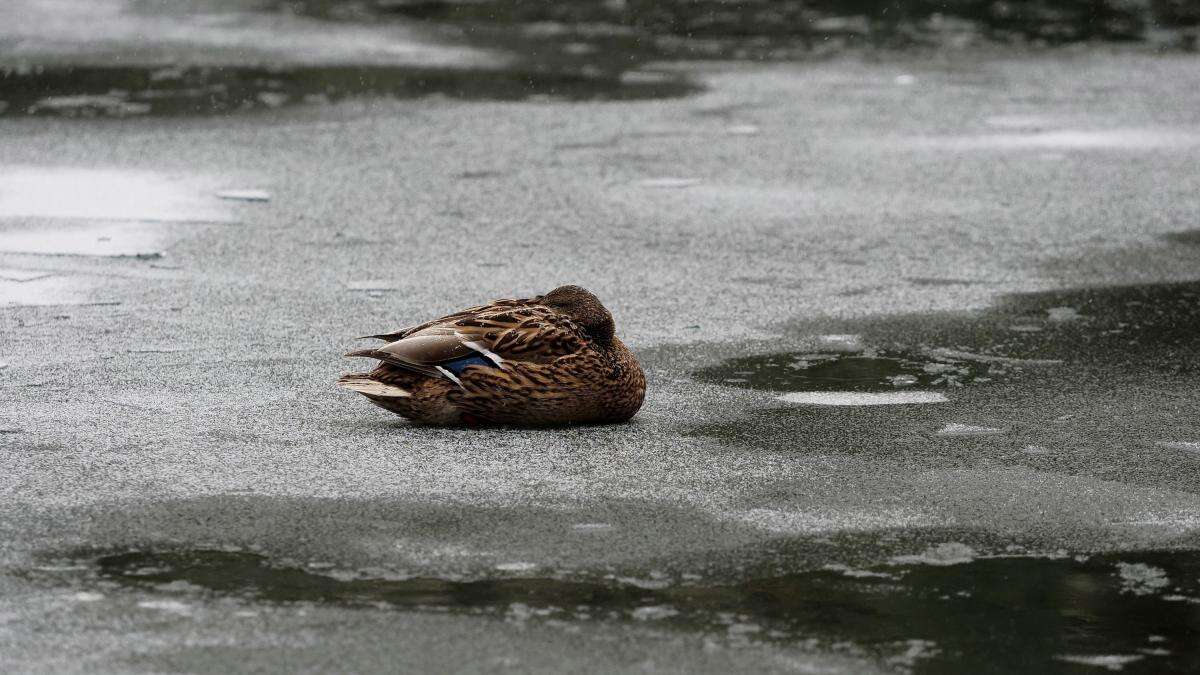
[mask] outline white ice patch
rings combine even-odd
[[[29,108],[30,112],[36,112],[45,110],[66,113],[82,114],[89,111],[102,110],[108,115],[117,116],[127,116],[148,114],[151,110],[151,106],[147,104],[127,101],[122,95],[87,95],[53,96],[43,98]]]
[[[494,569],[498,571],[509,573],[518,573],[529,572],[538,569],[539,566],[535,563],[519,561],[519,562],[502,563],[495,565]]]
[[[1159,568],[1140,563],[1117,563],[1118,573],[1122,581],[1122,592],[1137,595],[1148,595],[1158,592],[1168,586],[1169,580],[1165,571]]]
[[[887,659],[888,663],[896,664],[910,668],[914,667],[919,659],[934,657],[941,652],[936,648],[936,642],[919,639],[911,639],[904,642],[905,647],[905,651],[902,653]]]
[[[989,436],[1002,434],[1006,431],[1000,428],[976,426],[967,425],[956,423],[951,423],[934,433],[939,436],[953,437],[962,436]]]
[[[204,591],[203,587],[189,582],[185,580],[176,580],[169,582],[155,585],[155,589],[160,592],[175,593],[199,593]]]
[[[814,336],[814,340],[818,351],[839,353],[846,354],[855,354],[863,351],[867,348],[860,335],[854,334],[830,334]]]
[[[891,405],[930,404],[949,402],[943,393],[922,391],[866,392],[832,391],[834,392],[793,392],[777,397],[777,400],[802,405],[825,406],[868,406]]]
[[[920,554],[900,556],[894,557],[889,561],[893,564],[904,565],[923,565],[946,566],[968,563],[976,559],[977,553],[972,547],[956,542],[947,542],[930,548]]]
[[[614,528],[611,524],[605,523],[579,523],[572,526],[572,530],[579,532],[605,532],[610,531]]]
[[[136,606],[146,609],[151,609],[179,615],[190,615],[192,610],[188,604],[179,601],[171,600],[151,600],[138,602]]]
[[[1002,363],[1018,365],[1058,365],[1064,362],[1060,359],[1028,359],[997,356],[943,348],[927,349],[928,354],[936,358],[942,358],[956,360],[967,360],[988,363]]]
[[[1125,665],[1144,659],[1142,655],[1057,655],[1053,658],[1060,661],[1106,669],[1112,671],[1121,671]]]
[[[506,621],[522,624],[534,617],[546,617],[558,611],[556,608],[534,608],[524,603],[510,603],[505,617]]]
[[[1158,445],[1167,449],[1185,452],[1191,454],[1200,455],[1200,442],[1184,441],[1173,441],[1171,442],[1159,442]]]
[[[1195,511],[1181,510],[1179,511],[1155,511],[1138,513],[1135,517],[1128,520],[1118,521],[1120,525],[1147,526],[1185,531],[1200,527],[1200,513]]]
[[[631,612],[632,618],[639,621],[654,621],[669,618],[678,615],[679,611],[669,606],[663,605],[639,607]]]
[[[651,571],[649,579],[633,577],[616,577],[613,579],[619,583],[649,590],[657,590],[666,588],[671,585],[671,581],[661,573]]]
[[[71,599],[77,602],[89,603],[96,602],[103,600],[105,597],[102,593],[94,592],[88,592],[87,591],[74,593],[71,597]]]
[[[53,276],[53,273],[18,269],[0,268],[0,280],[20,282],[28,282]]]
[[[14,217],[65,218],[169,222],[227,221],[231,219],[225,208],[177,180],[153,172],[116,169],[94,169],[14,166],[0,168],[0,218]]]
[[[907,508],[895,508],[888,510],[845,510],[828,513],[819,513],[763,508],[756,508],[730,514],[726,517],[768,532],[784,534],[812,534],[835,531],[857,531],[906,527],[925,527],[933,524],[930,518],[924,514]]]
[[[751,136],[759,134],[759,127],[752,124],[737,124],[727,127],[726,132],[731,135]]]
[[[1200,598],[1191,597],[1175,594],[1161,596],[1162,600],[1172,602],[1184,602],[1194,604],[1200,604]]]
[[[685,188],[695,186],[701,183],[700,179],[687,178],[661,177],[642,180],[637,183],[643,187],[667,189],[672,189]]]
[[[762,632],[763,628],[757,624],[744,622],[736,622],[728,626],[727,631],[731,636],[741,636],[758,633]]]
[[[985,118],[984,123],[992,127],[1017,130],[1036,131],[1056,125],[1056,121],[1049,117],[1030,115],[996,115]]]
[[[164,246],[162,233],[156,228],[142,222],[53,221],[14,228],[0,227],[0,252],[58,256],[133,257],[152,258],[161,257]]]
[[[1075,308],[1067,306],[1051,307],[1046,310],[1049,320],[1055,322],[1069,322],[1079,320],[1082,316]]]
[[[852,578],[880,578],[895,579],[896,575],[887,573],[856,569],[842,564],[826,564],[823,569],[840,573],[844,576]]]
[[[259,202],[265,202],[270,200],[271,196],[269,192],[263,190],[253,189],[234,189],[230,190],[216,191],[215,195],[219,198],[227,200]]]
[[[80,571],[89,569],[89,567],[85,565],[42,565],[40,566],[34,566],[33,569],[43,572],[58,573]]]
[[[671,80],[670,75],[666,73],[662,73],[646,71],[626,71],[619,76],[620,83],[624,85],[657,85],[668,84]]]
[[[905,145],[950,151],[1009,150],[1125,150],[1130,151],[1160,149],[1180,150],[1200,144],[1200,133],[1190,129],[1118,129],[1093,130],[1052,130],[1034,133],[999,133],[970,136],[949,136],[914,138],[906,141]]]

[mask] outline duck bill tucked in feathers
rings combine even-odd
[[[565,286],[533,298],[497,300],[399,331],[370,336],[387,342],[383,346],[353,351],[346,356],[373,358],[380,362],[372,372],[344,375],[338,386],[360,393],[379,406],[417,422],[433,424],[491,423],[525,425],[618,422],[630,419],[642,405],[645,393],[645,374],[629,349],[616,337],[612,316],[594,295],[579,286]]]

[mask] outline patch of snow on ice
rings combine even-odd
[[[829,406],[865,406],[925,404],[944,403],[948,401],[945,395],[938,392],[916,391],[899,391],[878,393],[845,391],[817,392],[795,392],[776,397],[781,401],[804,405]]]
[[[1112,671],[1121,671],[1125,665],[1144,659],[1142,655],[1056,655],[1055,659],[1065,662],[1102,668]]]
[[[631,612],[632,618],[639,621],[654,621],[672,617],[678,615],[679,611],[669,606],[663,605],[639,607]]]
[[[975,560],[977,553],[972,547],[956,542],[947,542],[928,548],[924,553],[894,557],[889,561],[893,564],[906,565],[923,565],[946,566],[968,563]]]
[[[270,200],[271,196],[269,192],[263,190],[253,189],[233,189],[219,191],[214,194],[219,198],[236,201],[265,202]],[[260,94],[260,98],[264,95]]]
[[[572,526],[572,530],[579,532],[602,532],[612,530],[613,526],[607,523],[579,523]]]
[[[629,585],[648,590],[657,590],[669,587],[671,583],[669,579],[644,579],[633,577],[616,577],[615,581],[622,584]]]
[[[14,269],[0,268],[0,280],[22,282],[26,282],[46,278],[54,275],[48,272]]]
[[[825,570],[839,572],[844,576],[854,578],[878,578],[897,579],[896,575],[882,572],[877,572],[866,570],[855,569],[843,564],[828,564],[822,567]]]
[[[966,425],[957,423],[950,423],[935,433],[939,436],[987,436],[1003,434],[1004,430],[1000,428],[987,427]]]
[[[1118,573],[1122,581],[1122,592],[1137,595],[1147,595],[1155,593],[1163,589],[1170,583],[1165,571],[1159,568],[1140,563],[1117,563]]]
[[[527,572],[535,570],[539,567],[537,564],[529,562],[511,562],[498,564],[494,567],[497,571],[515,573]]]
[[[151,172],[116,169],[86,169],[58,167],[0,166],[0,217],[70,218],[166,222],[171,221],[230,221],[230,217],[223,208],[205,200],[199,190],[194,190],[172,177]]]
[[[1174,441],[1170,442],[1159,442],[1158,445],[1167,449],[1180,451],[1200,455],[1200,442],[1182,441]]]
[[[734,636],[758,633],[762,631],[762,627],[756,624],[743,622],[737,622],[728,626],[727,631],[729,634]]]
[[[869,530],[885,528],[930,526],[932,522],[926,515],[907,508],[897,508],[887,511],[845,510],[834,513],[818,513],[765,508],[755,508],[730,515],[736,520],[768,532],[791,534],[811,534],[830,531]]]
[[[906,650],[902,653],[887,659],[888,663],[892,663],[904,666],[912,667],[916,665],[917,660],[938,655],[940,652],[936,648],[936,642],[919,639],[911,639],[901,643],[906,646]]]
[[[1068,322],[1080,319],[1082,316],[1075,308],[1066,306],[1059,306],[1050,308],[1046,310],[1049,320],[1056,322]]]
[[[759,133],[759,127],[752,124],[738,124],[727,127],[726,132],[731,135],[741,135],[746,136],[751,135],[755,135]]]
[[[149,600],[136,603],[138,607],[157,610],[173,614],[182,615],[191,615],[191,608],[188,604],[174,600]]]
[[[662,177],[642,180],[638,183],[641,187],[657,188],[685,188],[699,185],[701,181],[697,179],[685,178]]]
[[[819,351],[824,352],[847,353],[859,353],[865,350],[865,345],[860,335],[856,334],[830,334],[814,336]]]
[[[1162,600],[1173,602],[1185,602],[1193,604],[1200,604],[1200,598],[1196,598],[1175,594],[1162,596]]]
[[[161,258],[163,254],[162,245],[164,237],[162,231],[145,223],[119,220],[103,221],[72,220],[63,222],[56,221],[6,230],[0,234],[0,252],[58,256],[137,257],[147,259]],[[53,275],[47,275],[39,279],[44,279]]]

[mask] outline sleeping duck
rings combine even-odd
[[[640,409],[645,396],[645,376],[635,357],[616,336],[613,318],[595,295],[581,287],[569,284],[532,298],[494,300],[414,327],[369,337],[385,340],[384,346],[350,352],[347,356],[375,358],[380,363],[370,372],[343,375],[337,385],[362,394],[379,406],[418,423],[444,425],[508,424],[533,426],[627,421]]]

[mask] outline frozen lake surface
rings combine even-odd
[[[491,671],[842,672],[1194,672],[1200,665],[1200,343],[1200,141],[1200,70],[1194,55],[1129,46],[858,52],[817,60],[672,59],[669,48],[614,66],[611,40],[532,28],[571,58],[539,61],[502,40],[474,38],[405,16],[376,21],[247,10],[243,2],[209,0],[176,22],[147,3],[90,2],[90,31],[54,16],[64,3],[22,0],[0,11],[0,254],[0,669],[6,672]],[[631,425],[545,430],[413,427],[333,387],[356,337],[424,320],[492,297],[531,294],[573,281],[603,298],[650,377],[647,405]]]

